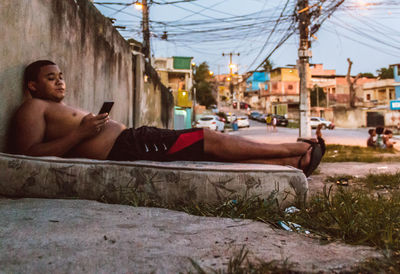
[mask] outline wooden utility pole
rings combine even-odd
[[[150,60],[150,39],[149,20],[149,10],[147,0],[142,0],[142,7],[143,5],[142,12],[142,22],[143,42],[143,49],[142,51],[145,56],[146,59]]]
[[[235,55],[240,56],[240,53],[236,53],[230,52],[228,54],[222,53],[222,56],[228,55],[229,54],[230,57],[230,64],[229,62],[230,74],[230,92],[233,98],[234,91],[233,78],[233,69],[232,56]],[[239,95],[237,94],[236,93],[237,105],[237,109],[240,109]]]
[[[307,86],[308,74],[309,62],[310,54],[309,47],[310,49],[309,32],[310,18],[309,13],[308,0],[298,0],[299,27],[300,37],[300,43],[298,53],[299,61],[298,59],[298,64],[300,83],[300,104],[299,109],[300,117],[299,138],[311,138],[310,113],[310,101],[309,94]]]

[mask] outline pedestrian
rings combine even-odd
[[[368,134],[369,132],[369,138],[367,140],[367,147],[376,147],[376,141],[375,136],[376,138],[376,133],[375,129],[369,129]]]
[[[376,127],[375,131],[377,136],[376,139],[376,147],[381,148],[386,148],[386,146],[383,139],[384,127],[380,126]]]
[[[386,148],[393,148],[393,145],[397,143],[390,140],[393,136],[393,132],[391,130],[387,129],[384,132],[383,139],[384,145],[385,143]]]
[[[267,132],[271,130],[272,122],[272,118],[270,114],[268,114],[266,118],[267,130]]]
[[[272,121],[273,132],[277,132],[277,126],[276,128],[277,124],[277,120],[276,116],[273,116]]]

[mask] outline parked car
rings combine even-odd
[[[335,125],[331,122],[324,119],[325,118],[317,117],[312,117],[311,116],[310,121],[311,128],[318,128],[316,127],[320,124],[322,124],[322,129],[326,129],[326,128],[330,129],[334,129]]]
[[[256,117],[257,122],[258,121],[264,123],[266,123],[266,119],[268,115],[269,114],[262,114]]]
[[[280,115],[274,115],[275,118],[276,116],[277,122],[277,126],[286,126],[284,127],[288,126],[289,121],[284,116]]]
[[[251,113],[250,111],[249,117],[250,119],[255,120],[256,120],[257,117],[261,115],[261,113],[257,111],[252,111]]]
[[[218,116],[214,115],[207,115],[200,117],[196,123],[195,128],[208,128],[212,130],[217,131],[224,132],[225,124],[225,123],[221,121],[221,120]]]
[[[238,116],[237,119],[237,123],[239,128],[246,127],[250,127],[250,125],[249,120],[247,116]]]

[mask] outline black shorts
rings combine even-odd
[[[190,161],[205,161],[206,159],[204,152],[204,138],[203,129],[198,128],[194,129],[176,130],[161,129],[153,127],[144,127],[146,126],[135,129],[126,129],[117,138],[107,158],[108,160],[123,161],[145,160],[160,161],[177,161],[181,160]]]

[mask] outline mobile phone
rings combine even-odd
[[[114,103],[113,101],[105,101],[102,106],[100,110],[99,114],[108,113],[110,112],[112,107]]]

